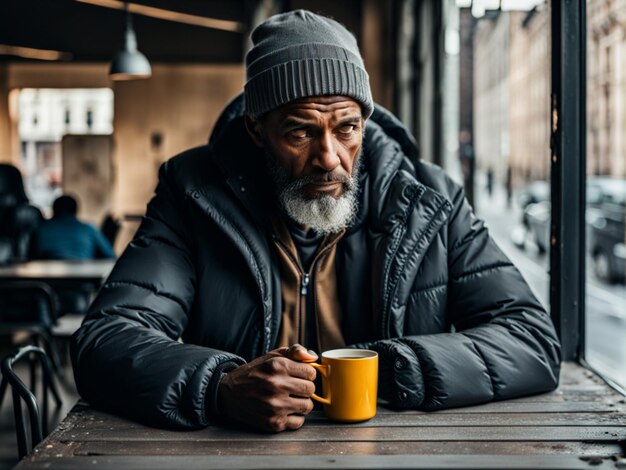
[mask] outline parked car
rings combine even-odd
[[[526,235],[534,235],[528,233],[529,227],[527,210],[529,206],[550,200],[550,186],[548,181],[539,180],[530,183],[519,192],[518,199],[518,203],[522,210],[522,224]]]
[[[625,226],[626,204],[626,179],[606,177],[589,177],[586,184],[586,195],[587,203],[586,210],[587,244],[592,263],[591,267],[598,278],[606,282],[626,282],[626,241]],[[522,217],[522,222],[524,230],[523,236],[517,237],[519,247],[524,248],[529,242],[535,245],[540,253],[544,253],[548,251],[550,244],[551,205],[548,199],[534,203],[528,203],[524,209]],[[539,197],[536,190],[534,198]]]
[[[614,203],[624,205],[626,202],[626,179],[603,176],[587,177],[586,188],[586,198],[587,206],[595,207],[605,203]]]
[[[539,180],[531,183],[520,191],[518,198],[518,202],[521,208],[524,209],[530,204],[537,203],[550,200],[550,185],[548,181]]]
[[[596,276],[607,283],[626,282],[626,235],[625,228],[626,206],[626,179],[602,177],[588,179],[587,190],[587,201],[588,247],[592,262],[592,267]]]
[[[525,232],[520,247],[525,248],[527,242],[533,243],[541,254],[547,252],[550,245],[550,232],[551,210],[551,203],[548,201],[533,203],[528,204],[524,210],[522,220]]]

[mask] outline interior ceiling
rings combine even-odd
[[[109,61],[115,52],[121,48],[125,20],[123,11],[77,2],[73,0],[0,0],[0,44],[40,49],[64,51],[72,54],[72,61],[84,62],[99,61]],[[162,20],[140,15],[133,15],[133,23],[137,38],[139,50],[145,54],[151,62],[165,62],[238,63],[243,59],[244,34]],[[246,23],[246,5],[251,4],[244,0],[131,0],[136,3],[187,14]],[[16,61],[25,59],[0,55],[0,61]]]

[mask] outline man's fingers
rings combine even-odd
[[[295,415],[278,415],[267,418],[263,423],[263,426],[267,431],[276,433],[284,431],[288,429],[292,430],[299,429],[304,424],[305,420],[304,416],[293,414]]]
[[[312,350],[308,350],[303,346],[299,344],[294,344],[287,350],[286,355],[289,358],[295,361],[306,362],[313,362],[318,359],[318,355]]]
[[[285,395],[281,396],[268,396],[261,400],[257,409],[260,414],[269,417],[275,417],[293,414],[298,414],[305,415],[313,411],[314,405],[311,399]]]
[[[316,379],[316,372],[313,367],[304,363],[294,361],[285,357],[272,357],[263,362],[263,367],[266,372],[272,375],[279,375],[295,377],[312,381]]]
[[[289,404],[290,414],[304,415],[308,415],[312,411],[314,407],[312,400],[306,398],[302,398],[290,397]]]
[[[281,347],[279,348],[278,348],[269,352],[268,354],[274,353],[282,355],[287,355],[290,348],[288,347]]]
[[[287,368],[289,375],[296,378],[304,379],[310,381],[314,381],[317,375],[316,369],[313,367],[304,363],[290,361]]]
[[[290,395],[301,397],[309,398],[315,391],[315,385],[312,380],[308,380],[297,378],[293,378],[284,384],[284,390]]]
[[[300,428],[304,425],[305,420],[304,416],[294,415],[289,415],[287,418],[285,425],[285,429],[295,430]]]

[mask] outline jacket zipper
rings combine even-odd
[[[303,343],[302,332],[302,326],[306,319],[307,318],[302,318],[302,304],[303,298],[308,294],[309,274],[305,273],[298,259],[293,256],[286,245],[282,242],[278,236],[274,235],[274,239],[281,250],[291,261],[296,268],[299,274],[299,290],[301,297],[297,302],[298,308],[297,317],[299,322],[297,334],[299,343]]]
[[[305,272],[299,260],[294,257],[290,252],[287,246],[282,242],[278,236],[272,235],[279,247],[287,256],[292,262],[298,271],[300,277],[299,281],[300,287],[300,294],[304,299],[309,293],[309,288],[314,277],[313,275],[319,261],[324,253],[337,243],[334,242],[329,244],[316,254],[311,264],[311,267],[308,273]],[[301,298],[298,304],[299,306],[298,317],[301,323],[306,325],[306,306],[304,312],[304,319],[302,315],[303,311]],[[317,318],[317,307],[316,302],[313,302],[314,312]],[[303,342],[305,338],[300,337],[301,330],[297,333],[300,338],[300,342]]]
[[[300,278],[300,291],[301,295],[306,296],[313,276],[313,273],[319,260],[323,254],[336,244],[334,243],[329,244],[316,254],[312,262],[311,267],[308,273],[305,272],[299,260],[294,257],[290,252],[288,248],[278,237],[274,235],[274,239],[282,250],[292,262],[299,272]]]

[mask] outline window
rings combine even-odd
[[[617,19],[620,15],[617,3],[604,0],[587,0],[587,121],[586,216],[586,262],[587,270],[585,278],[586,295],[585,330],[585,361],[605,377],[626,391],[626,235],[624,225],[626,209],[626,38],[623,34],[623,28]]]
[[[494,11],[475,21],[473,75],[474,79],[473,100],[473,136],[476,168],[474,205],[478,215],[485,220],[492,236],[501,248],[520,270],[533,291],[544,306],[549,309],[549,262],[551,207],[550,200],[550,88],[550,30],[551,26],[550,9],[546,2],[527,10]],[[468,72],[461,69],[461,84],[467,79],[462,75]]]
[[[23,89],[19,91],[18,98],[19,120],[18,125],[22,154],[22,168],[26,190],[33,204],[44,209],[49,208],[53,200],[61,193],[63,159],[61,147],[62,137],[66,134],[111,134],[113,130],[113,91],[104,87],[103,89]],[[71,116],[85,116],[84,120],[71,118]]]

